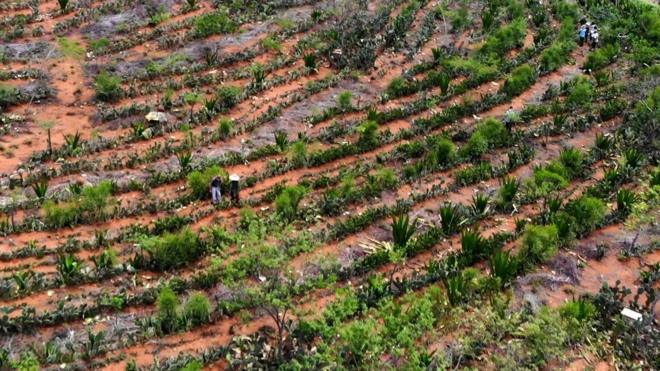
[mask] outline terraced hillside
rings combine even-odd
[[[6,0],[0,8],[0,369],[84,369],[137,370],[260,369],[304,370],[331,369],[660,369],[659,253],[660,8],[645,1],[499,0],[232,0]],[[599,44],[578,43],[578,28],[587,21],[599,26]],[[240,200],[230,200],[230,174],[239,176]],[[221,180],[221,201],[214,204],[209,187],[216,176]],[[638,322],[620,314],[624,307],[642,315]]]

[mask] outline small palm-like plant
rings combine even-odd
[[[226,139],[232,134],[233,128],[233,123],[231,119],[224,117],[219,120],[218,129],[217,129],[221,139]]]
[[[98,248],[106,247],[110,245],[110,241],[108,239],[106,230],[95,230],[94,233],[95,237],[94,241],[94,245],[97,249]]]
[[[252,88],[258,89],[263,87],[266,75],[266,72],[263,66],[259,63],[256,63],[251,66],[251,71],[253,80],[252,81]]]
[[[560,152],[559,161],[564,167],[568,172],[571,178],[574,178],[580,176],[584,166],[585,161],[583,153],[579,150],[575,148],[566,148]]]
[[[60,254],[58,258],[57,265],[57,271],[59,275],[60,280],[65,284],[69,284],[75,282],[81,276],[82,264],[76,257],[75,255],[71,254],[68,255]]]
[[[623,213],[627,214],[631,211],[633,204],[637,201],[637,197],[635,193],[628,189],[622,188],[618,190],[616,197],[617,201],[617,209]]]
[[[517,274],[519,266],[519,262],[517,258],[511,255],[509,251],[498,250],[494,253],[489,262],[491,274],[494,277],[499,278],[502,285],[506,286]]]
[[[64,137],[67,150],[67,151],[70,155],[74,155],[78,153],[81,148],[82,140],[81,134],[77,131],[76,132],[76,133],[72,135],[65,135]]]
[[[468,285],[467,281],[463,275],[459,273],[457,276],[445,279],[444,282],[446,289],[447,297],[451,305],[454,306],[460,305],[465,299],[467,292]]]
[[[94,334],[91,329],[87,330],[88,339],[85,344],[83,356],[84,359],[88,360],[92,358],[98,354],[102,349],[105,337],[105,331],[99,331],[98,333]]]
[[[441,220],[441,225],[443,233],[448,236],[456,233],[460,230],[461,226],[467,222],[467,221],[464,217],[462,212],[458,206],[450,203],[447,203],[440,208],[439,213]]]
[[[393,216],[391,225],[394,244],[398,247],[405,247],[406,245],[417,229],[418,223],[417,219],[410,221],[409,215],[402,215],[398,216]]]
[[[467,257],[469,262],[472,263],[478,259],[485,257],[487,252],[487,242],[478,232],[469,229],[463,232],[461,236],[461,245],[463,254]]]
[[[20,293],[23,293],[27,291],[29,287],[29,282],[34,275],[34,272],[31,270],[24,271],[19,271],[13,274],[12,277],[17,287],[17,291]]]
[[[553,214],[557,213],[560,209],[562,205],[562,201],[564,201],[559,197],[549,197],[544,200],[545,206],[546,209],[549,214]]]
[[[644,158],[642,153],[634,148],[627,148],[621,155],[620,164],[625,168],[629,168],[634,169],[638,168],[642,163]]]
[[[338,97],[337,96],[337,101],[339,109],[343,112],[349,111],[352,107],[352,100],[353,96],[352,92],[348,91],[343,91],[345,92],[340,93]]]
[[[366,148],[370,148],[378,144],[378,140],[377,133],[379,126],[375,121],[366,121],[359,125],[355,130],[359,133],[359,137],[358,141],[359,145]]]
[[[91,259],[95,266],[96,270],[98,276],[103,276],[112,269],[115,265],[117,261],[116,252],[110,249],[107,249],[97,256],[92,256]]]
[[[439,80],[439,84],[441,91],[442,95],[443,95],[447,94],[451,79],[447,73],[440,73]]]
[[[614,140],[611,136],[607,136],[601,133],[597,133],[596,136],[594,145],[593,149],[597,154],[599,158],[603,158],[609,154],[612,150],[614,146]]]
[[[287,133],[282,131],[278,131],[274,133],[276,145],[278,149],[282,152],[286,150],[289,144]]]
[[[186,0],[186,2],[187,8],[191,10],[196,8],[197,4],[197,0]]]
[[[81,195],[82,193],[83,188],[83,184],[79,182],[75,182],[68,185],[68,189],[72,196],[76,197]]]
[[[306,70],[307,69],[310,71],[317,71],[318,67],[317,65],[316,58],[313,54],[307,54],[303,56],[303,59]]]
[[[444,54],[442,50],[438,48],[433,48],[432,50],[432,54],[434,63],[438,63],[444,58]]]
[[[513,207],[514,201],[520,187],[520,182],[516,179],[512,177],[507,177],[500,180],[500,188],[498,192],[499,201],[499,206],[504,210],[509,210]]]
[[[48,181],[45,179],[40,181],[33,184],[32,183],[32,188],[35,193],[35,194],[39,200],[43,202],[45,200],[48,189]]]
[[[471,212],[473,216],[478,217],[482,217],[486,215],[490,210],[490,197],[483,193],[478,193],[472,196],[472,203],[470,207]]]
[[[69,2],[69,0],[58,0],[58,4],[62,13],[66,12]]]
[[[178,160],[181,171],[183,174],[187,174],[191,169],[192,159],[192,154],[193,153],[185,151],[187,152],[181,152],[176,154],[176,156]]]
[[[196,104],[200,102],[202,98],[200,94],[196,92],[188,92],[183,95],[183,99],[186,104],[190,107],[190,121],[194,120],[193,119],[194,108]]]

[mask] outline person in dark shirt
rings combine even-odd
[[[212,179],[211,184],[211,192],[212,200],[213,204],[218,204],[221,200],[221,183],[220,178],[216,176]]]
[[[232,203],[237,204],[239,203],[239,181],[240,179],[238,175],[234,174],[233,173],[230,177],[230,196]]]

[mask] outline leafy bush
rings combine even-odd
[[[344,91],[338,95],[337,98],[337,104],[340,110],[345,112],[346,111],[350,110],[352,107],[352,101],[353,95],[351,91]]]
[[[546,194],[551,191],[564,188],[569,184],[568,175],[568,171],[558,162],[552,162],[546,166],[538,166],[534,168],[534,184],[539,190],[541,194]]]
[[[475,160],[481,157],[485,153],[486,153],[489,147],[489,144],[487,140],[482,134],[478,132],[474,132],[464,146],[460,150],[461,155],[470,159]]]
[[[588,56],[584,68],[595,70],[600,69],[610,64],[615,61],[619,53],[619,44],[609,44],[592,51]]]
[[[594,89],[592,84],[590,80],[584,77],[579,77],[574,81],[566,98],[566,102],[569,106],[574,108],[588,106],[591,102],[593,98],[594,94]]]
[[[552,44],[551,46],[544,50],[540,57],[540,70],[545,73],[554,71],[569,61],[571,51],[574,47],[574,42],[568,41],[560,41]]]
[[[204,247],[197,234],[188,228],[186,228],[175,234],[166,233],[162,236],[143,237],[139,240],[139,244],[142,249],[147,252],[149,256],[148,265],[159,271],[164,271],[181,267],[199,258],[204,252]]]
[[[231,108],[235,106],[238,102],[242,91],[240,87],[232,86],[223,86],[216,91],[216,96],[218,101],[219,109],[226,110]]]
[[[433,146],[433,156],[436,164],[440,165],[445,166],[451,163],[455,160],[456,154],[456,147],[452,141],[448,138],[442,137],[435,142]]]
[[[345,68],[361,70],[367,70],[372,68],[377,54],[376,52],[378,45],[374,35],[382,31],[381,23],[376,20],[373,15],[361,10],[356,9],[346,12],[341,16],[335,27],[326,33],[327,50],[327,56],[333,68],[343,69]]]
[[[555,255],[559,245],[557,228],[553,225],[542,226],[529,224],[526,228],[524,233],[520,255],[522,261],[529,265],[534,265],[545,262]]]
[[[121,81],[120,77],[110,75],[105,71],[100,72],[95,79],[95,83],[96,97],[100,100],[106,102],[113,102],[123,97],[124,93],[123,89],[121,87]]]
[[[478,125],[477,124],[476,132],[480,134],[485,138],[488,143],[489,147],[499,147],[507,145],[510,139],[510,137],[506,128],[502,122],[496,119],[492,118],[487,118]]]
[[[586,196],[581,196],[581,197],[568,203],[565,207],[565,211],[576,220],[575,231],[580,235],[587,233],[595,229],[598,224],[603,221],[607,211],[607,206],[603,201],[594,197]]]
[[[179,301],[176,294],[174,292],[168,285],[160,290],[157,300],[158,310],[158,318],[159,318],[162,331],[166,333],[172,332],[176,330],[178,326],[178,314],[177,310],[179,305]]]
[[[222,184],[227,184],[228,179],[228,175],[226,171],[217,166],[212,166],[205,169],[191,172],[187,176],[187,184],[195,198],[202,199],[206,199],[210,198],[210,185],[212,180],[215,176],[219,176],[222,180]]]
[[[219,134],[222,139],[226,139],[227,138],[232,134],[234,125],[232,120],[230,118],[224,117],[220,119],[219,118],[218,127],[217,129]]]
[[[522,93],[534,83],[536,77],[535,72],[532,67],[528,64],[523,64],[514,70],[509,78],[507,78],[501,90],[504,93],[510,97],[518,95]]]
[[[527,32],[527,25],[524,18],[520,17],[508,24],[503,26],[486,39],[486,41],[479,51],[482,55],[487,56],[491,55],[502,56],[511,49],[522,46]]]
[[[359,134],[358,145],[365,148],[372,148],[378,145],[377,131],[379,127],[375,121],[368,120],[358,126],[356,130]]]
[[[559,310],[561,316],[567,323],[565,327],[567,329],[569,336],[575,343],[583,340],[591,329],[591,327],[598,312],[594,304],[590,300],[584,299],[579,299],[577,300],[571,300],[565,303]]]
[[[581,176],[584,169],[585,163],[585,159],[584,154],[580,150],[572,147],[561,150],[559,157],[559,162],[567,173],[569,178],[573,179],[577,177]]]
[[[0,83],[0,109],[3,110],[9,107],[18,103],[19,101],[19,93],[18,89],[12,86],[5,85]]]
[[[185,320],[191,327],[195,327],[210,322],[211,306],[209,300],[203,293],[199,292],[191,295],[185,303],[183,314]]]
[[[290,222],[296,218],[298,213],[298,206],[306,192],[305,188],[301,186],[290,186],[283,189],[282,191],[275,200],[276,209],[278,214],[283,217],[284,220]]]
[[[196,19],[193,28],[193,35],[197,38],[204,38],[216,34],[223,34],[235,32],[238,28],[236,24],[229,16],[229,15],[222,11],[216,11],[216,12],[204,14]]]

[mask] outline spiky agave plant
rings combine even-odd
[[[417,229],[418,223],[417,219],[411,221],[408,215],[400,215],[398,216],[393,216],[391,225],[394,244],[398,247],[402,247],[406,246],[406,245]]]
[[[621,212],[627,214],[631,211],[633,204],[637,201],[637,197],[635,193],[628,189],[622,188],[618,190],[616,197],[617,203],[617,209]]]
[[[487,250],[488,243],[476,230],[468,229],[462,233],[461,238],[461,245],[463,254],[467,257],[470,263],[472,263],[478,259],[485,257],[488,254]]]
[[[462,225],[466,223],[467,219],[463,215],[462,211],[458,206],[451,203],[446,203],[440,208],[439,213],[441,220],[441,225],[443,233],[448,236],[457,233],[460,229]]]
[[[518,272],[519,264],[517,257],[511,255],[509,251],[497,250],[492,256],[489,262],[491,274],[492,276],[500,279],[500,283],[505,286],[515,277]]]
[[[186,152],[181,152],[176,154],[177,159],[182,173],[186,174],[187,173],[191,170],[192,158],[192,153],[190,152],[184,151]]]
[[[69,2],[69,0],[58,0],[58,4],[62,13],[66,12]]]
[[[470,211],[474,217],[482,217],[486,215],[490,210],[490,197],[483,193],[478,193],[472,196],[472,203],[470,206]]]
[[[500,180],[500,188],[498,192],[498,201],[500,208],[507,211],[512,209],[514,202],[516,196],[520,187],[520,182],[515,178],[511,177],[507,177]]]
[[[32,183],[32,188],[35,193],[35,194],[39,200],[43,202],[45,200],[48,189],[48,181],[44,179],[40,181],[33,184]]]
[[[82,264],[75,255],[71,254],[68,255],[60,254],[58,258],[57,265],[57,270],[60,279],[64,284],[68,284],[73,282],[81,276]]]

